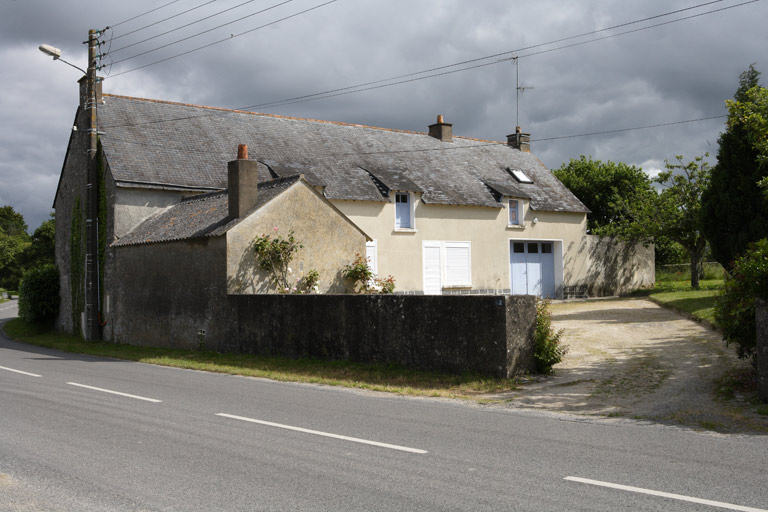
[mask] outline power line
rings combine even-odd
[[[111,27],[115,27],[134,20],[156,11],[181,0],[174,0],[172,1],[160,6],[133,17],[111,25]]]
[[[705,117],[694,119],[670,122],[644,126],[628,128],[609,130],[596,132],[568,135],[535,139],[531,138],[531,142],[537,142],[557,140],[608,134],[662,127],[683,124],[729,117],[726,115],[716,115],[714,116]]]
[[[140,53],[115,62],[116,64],[163,49],[224,27],[273,9],[293,1],[294,0],[284,0],[284,1],[261,10],[245,16],[178,40]],[[299,15],[337,1],[338,0],[331,0],[325,3],[305,10],[293,15],[280,19],[268,24],[237,34],[233,34],[229,37],[177,55],[116,74],[115,76],[153,65],[162,62],[203,49],[208,47],[254,31]]]
[[[458,63],[375,81],[311,94],[282,100],[243,107],[242,110],[270,108],[334,97],[377,89],[384,88],[479,68],[494,65],[513,60],[516,57],[508,57],[485,63],[423,76],[417,76],[434,71],[458,66],[467,63],[476,62],[500,56],[508,55],[580,37],[648,20],[644,19],[579,35],[539,44]],[[749,0],[738,4],[717,9],[647,26],[597,38],[521,55],[516,58],[524,58],[591,43],[658,27],[758,2],[759,0]],[[392,82],[397,79],[416,76],[414,78]],[[709,2],[701,5],[708,5],[716,2]],[[667,14],[652,17],[657,18]]]
[[[447,65],[440,66],[378,80],[320,92],[253,106],[246,107],[243,109],[258,108],[280,104],[289,101],[305,99],[330,93],[339,92],[401,79],[450,68],[525,51],[587,36],[663,17],[721,2],[724,0],[714,0],[686,8],[668,12],[608,27],[563,38],[486,56],[471,59]],[[475,69],[471,67],[465,69]],[[498,63],[503,61],[493,62]]]
[[[213,14],[178,27],[167,31],[142,40],[119,48],[107,53],[115,53],[151,40],[171,33],[201,22],[207,20],[224,13],[238,8],[257,0],[247,0],[247,1],[232,7],[223,10]]]
[[[214,2],[218,0],[209,0],[209,1],[176,14],[155,22],[149,24],[139,28],[126,33],[115,36],[114,39],[118,39],[135,33],[145,29],[156,25],[177,17],[200,8]]]
[[[715,0],[693,6],[623,23],[616,25],[555,40],[536,44],[512,50],[419,71],[378,80],[286,99],[238,108],[237,110],[246,110],[276,107],[328,98],[383,88],[451,74],[498,64],[509,61],[512,57],[499,59],[453,70],[449,69],[458,66],[513,54],[591,35],[639,23],[722,2],[724,0]],[[519,59],[599,41],[690,19],[753,3],[761,0],[749,0],[741,3],[710,11],[602,37],[561,46],[517,56]],[[163,120],[113,126],[119,127],[168,122],[211,116],[218,113],[210,113],[201,115],[187,116]],[[440,70],[448,70],[423,76],[417,76]],[[409,79],[391,82],[402,78]]]

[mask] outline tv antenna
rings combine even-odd
[[[517,55],[513,55],[512,60],[514,62],[516,73],[516,126],[519,127],[519,98],[526,90],[535,88],[532,86],[527,86],[520,83],[519,78],[519,58]]]

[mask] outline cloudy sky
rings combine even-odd
[[[62,49],[62,58],[84,69],[88,29],[112,28],[104,34],[105,46],[104,92],[228,108],[243,108],[270,113],[425,132],[439,113],[452,123],[455,135],[502,141],[516,126],[516,86],[514,56],[518,56],[520,85],[527,87],[519,98],[519,125],[532,135],[534,153],[552,170],[581,155],[638,165],[652,175],[678,154],[688,157],[717,152],[717,140],[725,121],[721,118],[589,136],[570,136],[695,120],[725,114],[724,101],[734,95],[740,74],[752,63],[768,77],[768,1],[707,0],[536,0],[333,0],[225,0],[134,0],[130,2],[69,0],[0,0],[0,67],[3,76],[0,98],[0,206],[9,204],[24,215],[31,230],[48,218],[77,105],[79,71],[38,52],[38,44],[47,43]],[[285,100],[328,91],[338,91],[297,102]]]

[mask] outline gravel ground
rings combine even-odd
[[[724,345],[718,332],[670,310],[661,307],[646,299],[624,299],[552,303],[553,327],[563,331],[563,341],[570,348],[563,361],[555,366],[555,373],[550,376],[526,379],[520,391],[493,397],[508,401],[509,406],[542,409],[575,414],[633,418],[719,432],[768,433],[768,415],[756,412],[768,413],[768,406],[754,403],[754,394],[725,386],[734,393],[722,393],[723,382],[728,382],[727,376],[746,374],[750,364],[737,358],[734,350]]]

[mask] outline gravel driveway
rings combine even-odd
[[[718,332],[643,298],[552,303],[553,327],[563,330],[563,340],[570,350],[563,361],[555,367],[555,375],[527,380],[520,391],[498,397],[509,401],[509,406],[534,408],[578,414],[634,418],[722,432],[753,432],[768,433],[768,416],[756,414],[756,404],[749,404],[737,391],[732,398],[718,398],[715,391],[724,376],[737,374],[749,367],[749,363],[738,359],[732,349],[724,345]]]

